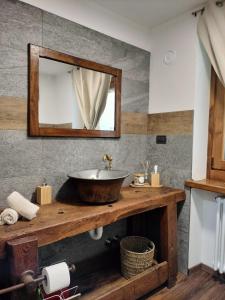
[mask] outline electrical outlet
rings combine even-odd
[[[157,136],[156,137],[156,144],[166,144],[167,142],[167,136],[163,135],[159,135]]]

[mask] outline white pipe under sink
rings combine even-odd
[[[93,230],[90,230],[89,233],[90,237],[94,240],[100,240],[103,234],[103,227],[100,227]]]

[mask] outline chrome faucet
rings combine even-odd
[[[105,169],[110,170],[112,169],[112,161],[113,159],[111,155],[107,154],[106,153],[103,157],[103,161],[107,163],[106,164]]]

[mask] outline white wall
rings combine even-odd
[[[151,49],[150,82],[150,94],[149,113],[171,112],[173,111],[192,110],[194,107],[196,77],[195,76],[196,54],[196,19],[189,12],[157,27],[151,31],[150,39]],[[171,65],[167,65],[163,62],[166,52],[172,50],[176,52],[176,60]]]
[[[196,180],[202,179],[206,177],[207,150],[208,136],[209,98],[210,86],[210,64],[206,54],[202,48],[198,39],[197,32],[197,18],[194,18],[189,12],[154,29],[151,33],[151,46],[150,87],[150,94],[149,113],[155,113],[194,109],[193,155],[192,166],[192,178]],[[216,194],[198,190],[192,189],[191,196],[190,232],[189,247],[189,268],[201,263],[213,267],[213,262],[215,238],[216,203],[214,199]],[[177,57],[176,61],[172,64],[168,66],[162,63],[165,54],[168,50],[172,50],[176,51]]]
[[[22,1],[37,7],[55,14],[100,32],[128,43],[147,50],[150,50],[149,39],[149,34],[146,29],[129,20],[107,10],[103,9],[103,7],[98,5],[90,0],[68,0],[62,4],[63,0],[24,0]]]
[[[190,229],[189,252],[189,268],[193,267],[201,263],[213,268],[214,251],[215,243],[216,221],[216,210],[217,208],[215,198],[217,194],[201,190],[192,189],[191,194],[191,206]]]

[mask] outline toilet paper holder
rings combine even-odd
[[[0,295],[1,295],[15,291],[21,289],[25,287],[27,288],[28,292],[34,291],[38,285],[39,284],[45,280],[46,280],[45,276],[43,276],[41,275],[36,278],[35,277],[35,273],[31,270],[27,270],[21,274],[20,279],[21,283],[2,289],[0,289]],[[69,267],[69,271],[72,272],[72,273],[76,271],[76,268],[74,264],[71,264]]]

